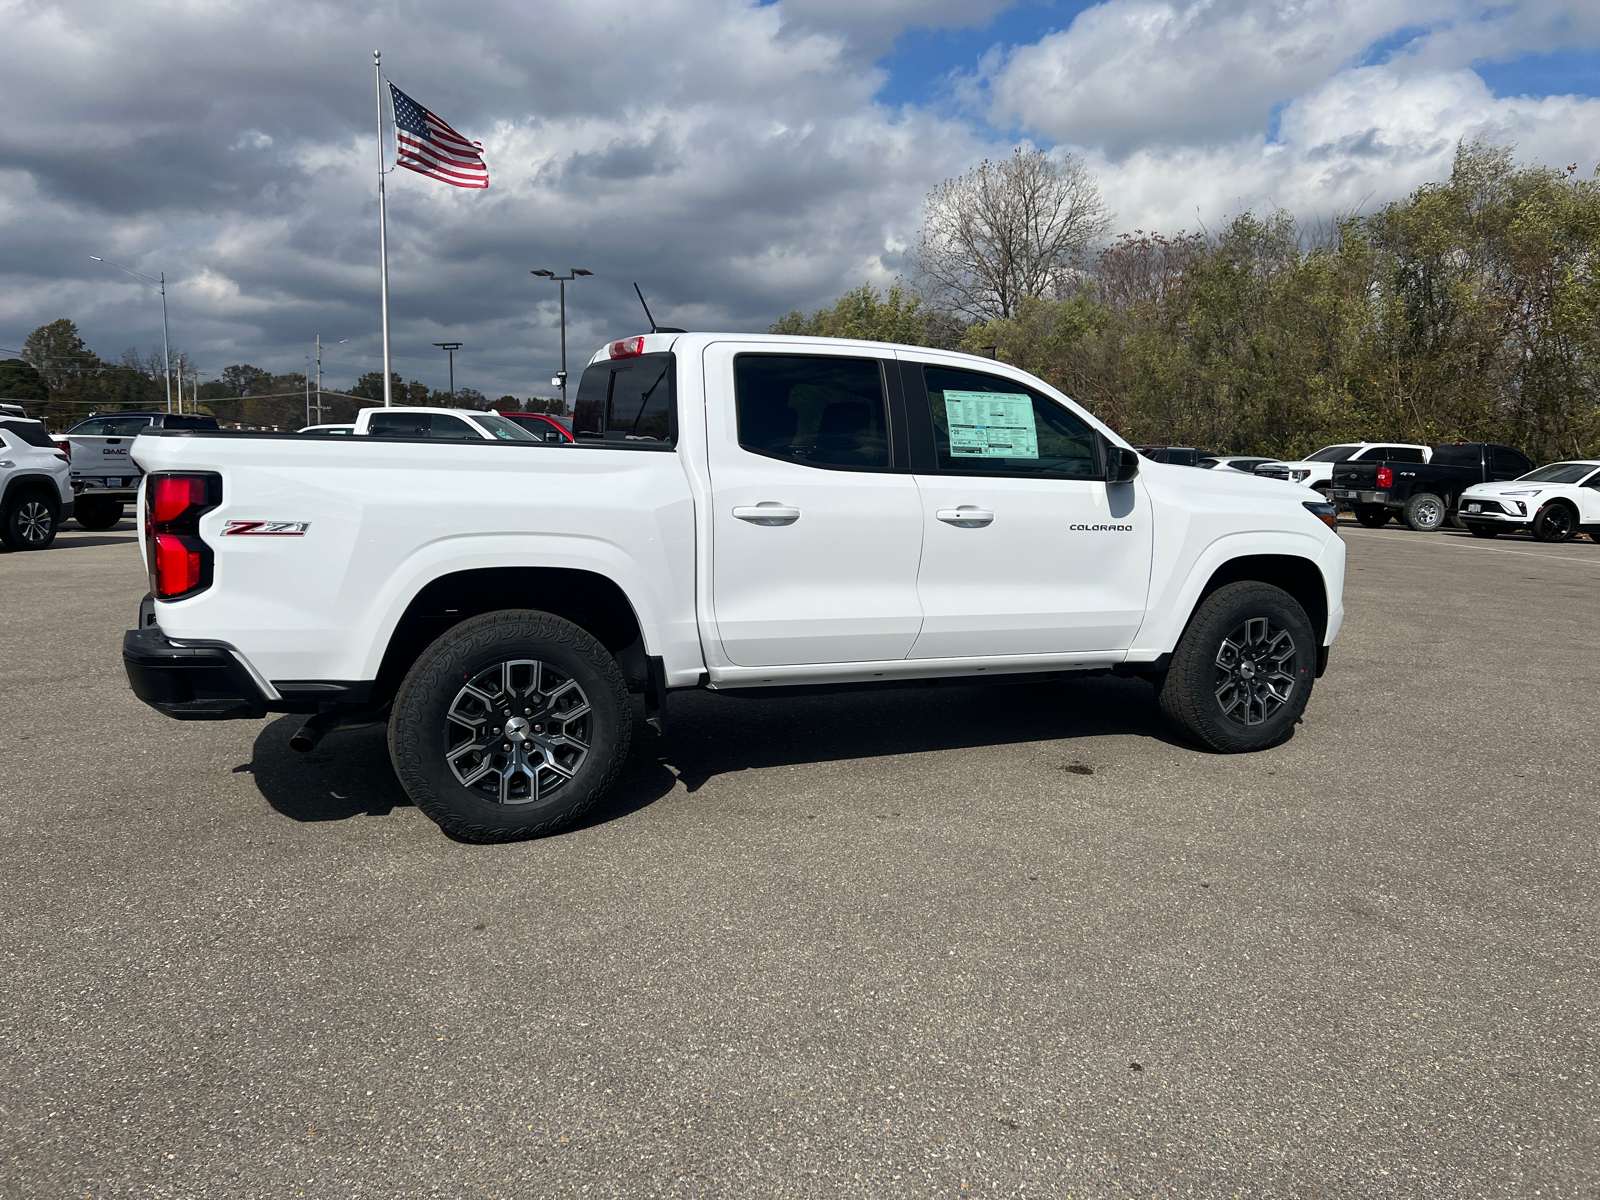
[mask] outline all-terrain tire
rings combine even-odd
[[[0,515],[0,539],[14,551],[44,550],[54,542],[59,525],[58,506],[48,494],[33,487],[23,486],[15,492]]]
[[[1445,502],[1440,496],[1430,493],[1418,493],[1409,498],[1404,507],[1404,520],[1408,527],[1417,532],[1433,532],[1439,530],[1446,523],[1448,510]]]
[[[118,502],[95,499],[79,499],[75,506],[73,516],[79,525],[88,530],[98,531],[112,528],[124,518],[124,505]]]
[[[1255,581],[1243,581],[1222,587],[1207,597],[1195,611],[1177,646],[1158,697],[1164,717],[1178,733],[1220,754],[1263,750],[1287,740],[1306,707],[1313,683],[1318,650],[1312,623],[1294,598],[1277,587]],[[1280,695],[1257,694],[1269,681]],[[1253,664],[1248,676],[1241,678],[1245,660]]]
[[[416,660],[397,691],[388,729],[389,755],[401,783],[417,807],[453,837],[469,842],[505,842],[547,834],[577,822],[613,784],[627,759],[633,732],[626,683],[613,657],[590,633],[565,619],[538,610],[502,610],[471,618],[447,630]],[[559,730],[558,746],[544,746],[534,732]],[[578,719],[564,715],[578,710],[575,698],[586,706]],[[482,714],[481,727],[468,723]],[[487,774],[472,780],[479,767]]]
[[[1355,518],[1362,526],[1375,529],[1380,528],[1387,524],[1391,518],[1391,514],[1386,507],[1374,505],[1359,505],[1354,508]]]

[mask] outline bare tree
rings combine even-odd
[[[1018,148],[1009,159],[997,162],[987,160],[958,177],[945,181],[927,197],[922,238],[910,257],[920,288],[935,306],[966,320],[1008,319],[1024,297],[1061,294],[1071,280],[1075,259],[1110,230],[1112,218],[1082,157],[1070,154],[1056,160],[1042,151]]]

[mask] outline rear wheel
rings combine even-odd
[[[1573,537],[1577,530],[1577,514],[1566,504],[1558,501],[1546,504],[1536,516],[1532,524],[1532,534],[1536,540],[1549,543],[1565,542]]]
[[[98,531],[111,528],[123,518],[125,508],[121,503],[97,498],[79,499],[74,508],[73,518],[85,529]]]
[[[46,549],[54,542],[58,525],[58,507],[42,492],[31,490],[21,490],[7,503],[4,513],[0,515],[0,537],[11,549],[21,551]]]
[[[1354,508],[1355,517],[1360,524],[1368,528],[1380,528],[1389,522],[1391,515],[1387,509],[1381,506],[1369,505],[1359,505]]]
[[[503,842],[549,833],[574,822],[600,798],[621,771],[632,739],[626,685],[614,659],[590,633],[559,617],[532,610],[504,610],[469,619],[444,633],[414,664],[397,692],[389,727],[389,754],[401,783],[418,807],[452,836],[472,842]]]
[[[1468,522],[1467,527],[1472,536],[1487,539],[1497,538],[1502,531],[1497,526],[1479,523]]]
[[[1439,496],[1429,493],[1420,493],[1411,497],[1406,503],[1404,509],[1404,520],[1410,529],[1420,532],[1436,532],[1445,522],[1447,511],[1445,503]]]
[[[1313,626],[1300,605],[1283,590],[1251,580],[1220,587],[1199,606],[1180,640],[1158,697],[1164,716],[1177,731],[1215,751],[1228,753],[1266,749],[1288,738],[1304,710],[1311,691],[1317,652]]]

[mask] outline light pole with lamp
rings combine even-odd
[[[158,279],[153,279],[146,275],[118,263],[91,255],[92,260],[113,266],[150,285],[157,286],[161,296],[163,315],[163,346],[167,412],[172,412],[172,396],[171,373],[166,296],[163,271]]]
[[[567,366],[566,357],[564,284],[578,277],[593,276],[591,271],[572,267],[569,274],[560,276],[549,270],[541,269],[530,271],[531,274],[556,281],[560,286],[561,367],[559,375],[551,382],[560,386],[563,412],[567,409]]]
[[[456,342],[432,343],[437,347],[446,350],[449,357],[449,378],[451,402],[451,406],[454,407],[455,391],[453,381],[453,357],[454,351],[461,348],[464,343]]]

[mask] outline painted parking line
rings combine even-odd
[[[1582,566],[1593,569],[1600,569],[1600,558],[1585,559],[1563,555],[1559,552],[1540,552],[1510,549],[1474,543],[1473,553],[1488,552],[1535,558],[1541,560]],[[1404,535],[1376,530],[1363,530],[1358,535],[1362,537],[1379,537],[1387,540],[1414,541],[1417,545],[1433,547],[1464,544],[1461,538],[1436,538],[1430,535]],[[1351,531],[1341,522],[1340,532]]]

